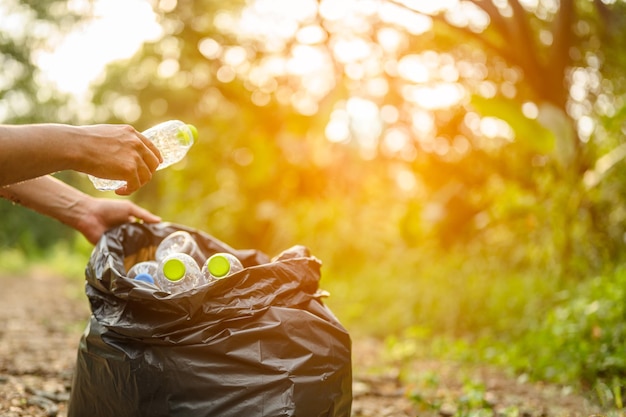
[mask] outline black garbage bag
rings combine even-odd
[[[205,233],[172,223],[149,224],[129,223],[107,232],[96,246],[86,269],[86,293],[93,312],[79,346],[68,411],[68,417],[176,416],[237,417],[275,416],[320,417],[350,417],[352,401],[351,346],[349,334],[323,303],[324,292],[319,289],[320,263],[304,246],[294,246],[272,260],[258,250],[236,250]],[[230,252],[241,260],[245,269],[225,279],[201,286],[186,293],[171,295],[126,277],[125,272],[133,263],[151,258],[158,243],[175,230],[185,230],[193,234],[206,257],[217,252]]]

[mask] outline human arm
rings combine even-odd
[[[95,244],[106,230],[129,221],[140,220],[149,223],[159,222],[161,219],[157,216],[127,200],[103,198],[97,198],[86,194],[49,175],[0,188],[0,196],[45,215],[53,218],[75,229],[84,235],[90,243]]]
[[[76,126],[61,124],[31,124],[27,125],[0,125],[0,187],[6,185],[38,177],[63,170],[73,170],[108,179],[126,180],[127,186],[117,191],[118,194],[127,195],[135,191],[150,180],[154,172],[162,160],[160,153],[154,144],[131,126],[127,125],[105,125]]]

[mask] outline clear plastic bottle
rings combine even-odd
[[[159,264],[159,268],[155,277],[155,282],[160,288],[169,293],[175,294],[189,290],[204,282],[200,269],[196,261],[190,255],[183,253],[173,253],[163,259]]]
[[[183,159],[189,149],[197,139],[197,129],[192,125],[184,123],[178,120],[171,120],[159,124],[141,133],[154,143],[161,153],[164,161],[157,167],[157,171],[163,169]],[[104,179],[88,175],[89,178],[97,189],[103,191],[116,190],[125,185],[126,181],[118,180]]]
[[[210,282],[211,281],[222,279],[228,276],[245,269],[237,257],[229,253],[216,253],[207,259],[202,268],[202,276]]]
[[[127,274],[128,278],[134,279],[139,275],[143,273],[151,275],[153,277],[155,276],[158,269],[158,261],[148,260],[150,261],[145,261],[139,262],[135,264],[128,270]]]
[[[183,230],[179,230],[170,234],[163,239],[156,248],[155,257],[156,261],[160,262],[168,256],[174,253],[185,253],[193,257],[197,263],[201,263],[205,258],[192,235],[188,232]]]

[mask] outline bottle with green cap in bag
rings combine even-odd
[[[148,129],[141,133],[147,138],[153,142],[159,150],[164,161],[157,167],[157,171],[163,169],[183,159],[187,152],[197,139],[197,130],[193,125],[184,123],[178,120],[171,120],[159,124]],[[125,181],[119,180],[103,179],[89,175],[90,179],[96,188],[101,191],[116,190],[125,185]]]
[[[205,282],[202,276],[200,268],[194,258],[187,254],[183,253],[172,253],[163,259],[159,264],[159,268],[155,277],[155,283],[163,290],[171,294],[175,294],[189,290]]]
[[[207,259],[202,268],[202,274],[209,282],[222,279],[228,276],[245,269],[237,257],[229,253],[215,253]]]

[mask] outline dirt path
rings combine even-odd
[[[87,300],[75,283],[70,283],[65,279],[40,272],[29,277],[19,278],[0,277],[0,417],[45,416],[66,417],[69,392],[77,345],[89,314]],[[389,366],[381,366],[380,344],[372,340],[355,340],[353,345],[354,381],[353,417],[406,417],[455,416],[470,394],[487,404],[492,413],[479,415],[539,417],[587,417],[598,411],[584,400],[559,388],[524,382],[487,369],[474,370],[470,374],[457,365],[435,361],[421,361],[411,364],[412,383],[400,384],[398,372]],[[467,392],[467,377],[474,381],[482,381],[484,388]]]

